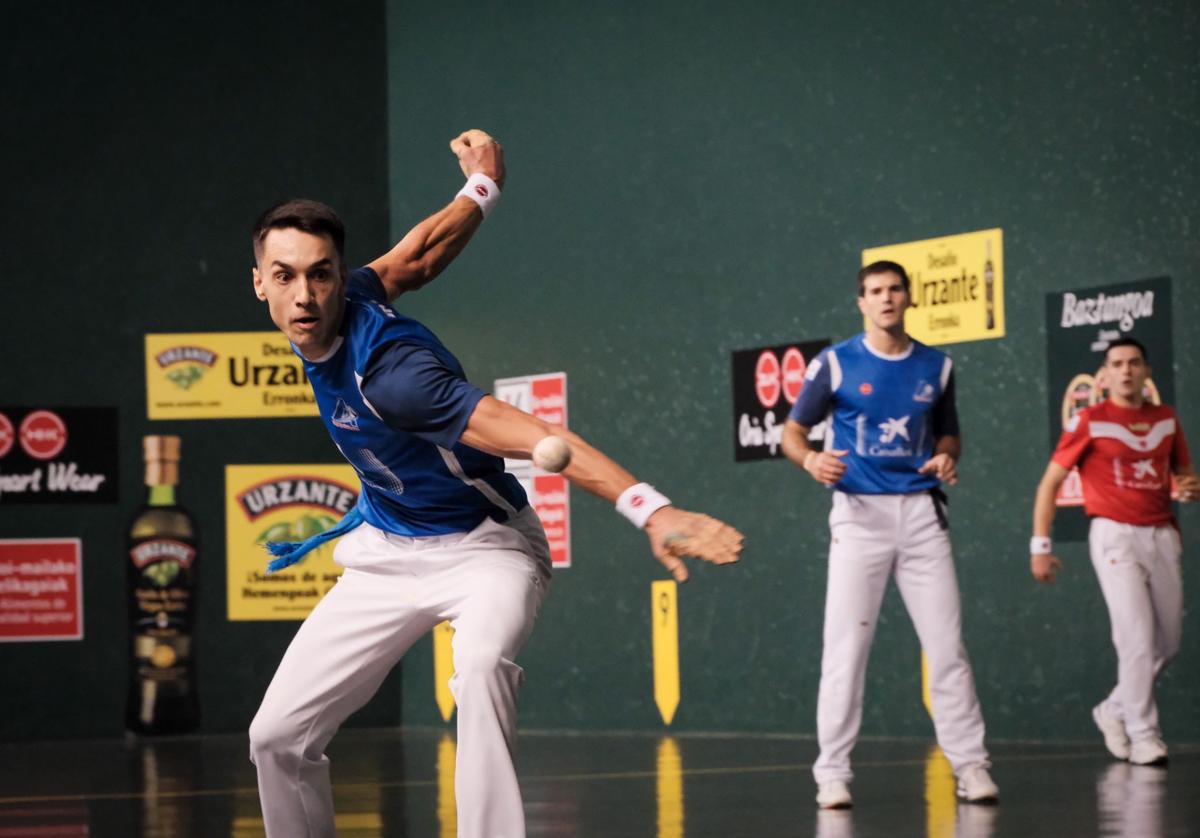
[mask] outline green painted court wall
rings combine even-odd
[[[129,646],[124,533],[135,509],[143,502],[141,435],[170,432],[182,436],[180,500],[195,516],[199,530],[196,644],[203,732],[245,731],[297,623],[226,621],[224,464],[334,462],[337,456],[317,419],[149,422],[146,417],[142,334],[152,332],[263,331],[274,327],[251,289],[250,227],[267,206],[292,196],[316,196],[342,209],[350,229],[349,256],[362,261],[388,236],[383,4],[358,2],[345,8],[289,3],[178,2],[165,5],[51,2],[7,5],[0,31],[0,111],[4,116],[0,176],[5,198],[0,240],[6,264],[0,282],[0,405],[115,405],[119,412],[119,504],[13,505],[0,501],[0,538],[78,537],[82,540],[84,638],[78,642],[0,643],[0,740],[109,737],[122,734]],[[399,721],[399,678],[354,723],[386,725]]]
[[[828,496],[785,461],[735,464],[732,449],[730,354],[732,350],[850,334],[862,327],[854,306],[854,277],[862,248],[997,227],[1004,230],[1007,337],[946,347],[956,362],[965,452],[951,507],[965,630],[991,738],[1093,739],[1089,712],[1116,676],[1106,613],[1082,544],[1061,545],[1067,568],[1058,586],[1040,590],[1028,575],[1026,550],[1033,491],[1049,453],[1044,322],[1045,292],[1164,275],[1173,277],[1177,402],[1191,436],[1200,440],[1200,376],[1196,374],[1200,203],[1200,11],[1190,2],[811,3],[412,4],[392,1],[386,14],[392,238],[451,197],[461,179],[445,144],[460,129],[479,126],[501,138],[510,168],[505,198],[468,250],[441,280],[398,305],[432,327],[484,387],[498,377],[562,370],[568,373],[570,426],[682,505],[726,517],[748,535],[744,562],[732,569],[697,568],[680,595],[682,697],[676,728],[813,733],[820,656]],[[649,583],[661,576],[642,536],[598,499],[571,493],[574,567],[559,571],[525,655],[520,724],[528,728],[659,729],[652,693]],[[864,735],[930,735],[920,691],[918,643],[894,590],[885,603],[868,675]],[[1200,741],[1200,609],[1188,607],[1181,655],[1159,686],[1160,708],[1168,741]],[[405,662],[405,721],[438,725],[428,641]],[[1200,512],[1183,508],[1188,603],[1195,603]]]

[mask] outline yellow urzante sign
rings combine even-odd
[[[225,333],[145,334],[145,365],[148,418],[152,420],[309,416],[318,416],[317,407],[300,359],[294,354],[286,337],[280,332],[229,332]]]
[[[303,620],[341,574],[341,568],[331,561],[337,539],[317,547],[297,564],[271,575],[265,573],[270,557],[264,545],[269,541],[298,541],[333,527],[357,502],[359,482],[354,470],[348,465],[229,465],[225,466],[226,506],[227,616],[229,620]]]
[[[926,344],[933,345],[999,338],[1005,335],[1002,229],[997,228],[939,238],[865,249],[862,255],[862,266],[881,260],[893,261],[903,265],[910,277],[912,305],[906,316],[906,329],[911,336]]]

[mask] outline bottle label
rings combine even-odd
[[[184,568],[190,568],[196,554],[195,548],[183,542],[169,539],[160,539],[141,543],[130,550],[130,557],[135,567],[142,569],[152,562],[162,560],[173,560]]]

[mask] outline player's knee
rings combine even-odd
[[[500,678],[508,680],[519,676],[520,668],[513,662],[504,656],[503,651],[498,644],[480,644],[456,654],[454,659],[455,677],[461,682],[469,682],[481,680],[491,681]]]
[[[276,761],[293,750],[299,740],[298,732],[293,727],[270,715],[260,711],[255,717],[249,728],[250,756],[252,762],[259,766],[265,761]]]

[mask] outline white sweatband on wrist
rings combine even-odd
[[[671,505],[671,501],[647,483],[638,483],[624,490],[616,501],[616,509],[639,529],[644,528],[648,520],[652,514],[663,507]]]
[[[1030,541],[1030,555],[1047,555],[1052,553],[1052,542],[1050,537],[1046,536],[1033,536]]]
[[[475,202],[480,208],[485,219],[499,199],[501,192],[497,184],[487,175],[480,173],[475,173],[470,176],[463,187],[456,196],[464,196]]]

